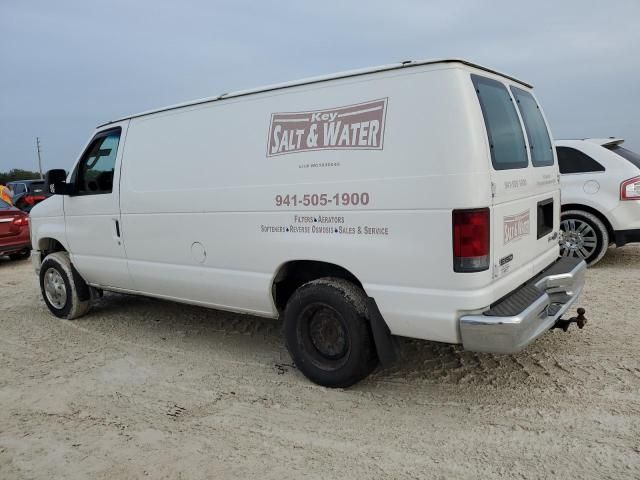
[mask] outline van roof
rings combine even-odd
[[[181,103],[161,108],[126,116],[101,124],[97,128],[125,120],[157,113],[216,101],[224,99],[244,96],[259,93],[278,90],[290,87],[312,84],[336,79],[345,78],[411,67],[443,63],[457,63],[498,75],[504,77],[532,89],[531,85],[513,77],[462,59],[438,59],[440,60],[405,61],[397,63],[353,70],[302,79],[250,89],[242,90],[238,91]]]

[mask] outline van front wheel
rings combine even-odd
[[[366,308],[366,296],[362,290],[348,281],[337,278],[323,278],[306,283],[297,289],[287,303],[284,314],[284,329],[287,348],[299,370],[312,381],[326,387],[348,387],[363,379],[376,367],[378,360]]]
[[[60,318],[69,319],[75,319],[85,314],[89,310],[90,304],[89,288],[79,274],[75,272],[70,261],[68,253],[64,252],[54,252],[45,258],[40,269],[40,285],[43,298],[51,313]]]

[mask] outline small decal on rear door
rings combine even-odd
[[[503,244],[507,244],[520,238],[530,233],[530,209],[517,214],[505,216],[503,219]]]
[[[328,149],[355,150],[383,150],[387,97],[358,104],[312,111],[272,113],[271,118],[267,148],[267,157],[309,151]]]

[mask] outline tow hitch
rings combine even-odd
[[[586,324],[588,320],[584,317],[585,312],[585,308],[578,308],[577,311],[578,315],[569,319],[558,319],[555,324],[550,329],[561,328],[566,333],[571,323],[576,323],[579,329],[582,329]]]

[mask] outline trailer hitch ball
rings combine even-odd
[[[573,317],[571,320],[575,319],[577,326],[581,329],[585,326],[588,320],[587,319],[584,315],[586,312],[584,308],[578,308],[577,311],[578,315],[577,317]]]
[[[577,308],[577,317],[572,317],[569,319],[558,319],[552,328],[561,328],[566,333],[571,323],[576,323],[579,329],[584,328],[588,320],[585,316],[584,316],[586,312],[584,308]]]

